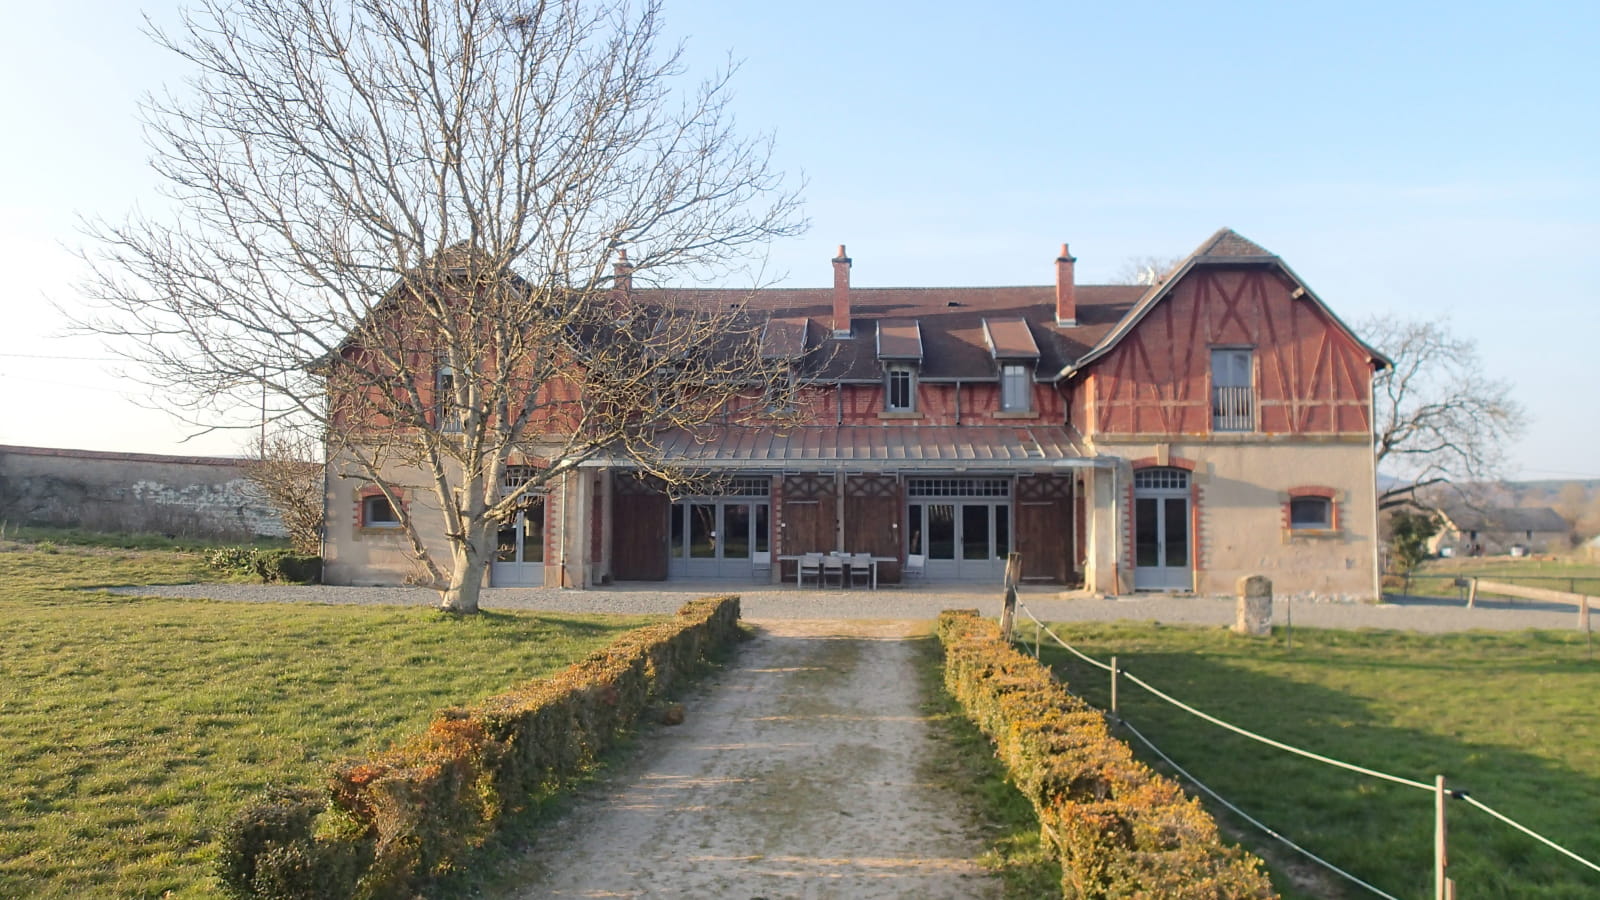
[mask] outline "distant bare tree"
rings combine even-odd
[[[626,284],[694,283],[750,270],[769,240],[802,230],[797,199],[770,165],[770,142],[739,137],[726,107],[729,72],[684,86],[680,49],[662,47],[656,0],[205,0],[176,34],[154,34],[196,72],[183,94],[149,100],[145,109],[156,167],[175,201],[173,219],[92,225],[94,276],[87,290],[106,310],[82,325],[107,336],[198,424],[268,397],[266,416],[309,424],[328,436],[328,459],[388,497],[420,570],[449,610],[474,613],[497,533],[542,488],[602,452],[668,477],[656,444],[664,428],[701,428],[748,399],[784,389],[790,363],[758,352],[759,326],[735,309],[633,308]],[[449,541],[448,557],[425,545],[407,501],[429,495]],[[550,464],[528,467],[507,490],[506,463],[520,452]]]
[[[1152,285],[1161,283],[1185,257],[1179,256],[1161,256],[1145,255],[1128,258],[1112,277],[1110,283],[1128,285]]]
[[[1375,379],[1375,451],[1380,472],[1399,481],[1379,493],[1380,510],[1424,502],[1417,492],[1442,486],[1489,482],[1500,478],[1505,446],[1519,434],[1526,420],[1522,405],[1514,399],[1512,384],[1486,375],[1474,341],[1454,335],[1445,323],[1380,316],[1363,321],[1355,330],[1393,361],[1393,367],[1379,372]]]
[[[284,429],[257,441],[251,457],[243,465],[245,476],[273,509],[278,512],[292,546],[296,552],[308,555],[320,554],[324,512],[324,443],[312,435]]]

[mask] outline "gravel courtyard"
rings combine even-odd
[[[685,600],[710,594],[739,593],[745,619],[755,621],[790,619],[927,621],[949,608],[977,608],[987,615],[998,615],[1002,596],[998,588],[940,587],[924,589],[886,588],[878,591],[756,586],[738,583],[640,584],[587,590],[540,588],[490,588],[482,592],[483,608],[633,614],[674,612]],[[1480,600],[1476,609],[1467,609],[1461,601],[1426,598],[1394,598],[1383,604],[1321,603],[1280,598],[1274,604],[1274,622],[1301,626],[1348,629],[1371,628],[1435,632],[1472,630],[1572,629],[1578,625],[1574,607],[1527,601]],[[1025,586],[1019,600],[1037,617],[1046,621],[1157,621],[1171,624],[1230,625],[1234,618],[1234,600],[1207,597],[1147,594],[1102,598]],[[121,593],[245,602],[303,602],[408,605],[434,605],[438,595],[418,588],[203,584],[115,589]]]

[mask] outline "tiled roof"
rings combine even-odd
[[[1229,228],[1223,228],[1211,236],[1195,253],[1194,257],[1208,259],[1269,258],[1276,259],[1275,255]]]
[[[984,319],[984,329],[992,356],[996,359],[1036,359],[1040,356],[1038,346],[1033,337],[1025,320],[1018,318]]]
[[[881,320],[876,323],[876,341],[877,355],[879,359],[921,360],[924,356],[920,325],[916,320]]]
[[[833,288],[783,288],[755,291],[736,289],[644,289],[633,292],[637,302],[725,311],[740,307],[746,316],[811,322],[807,346],[816,351],[812,375],[822,380],[875,381],[882,377],[876,338],[879,321],[908,320],[918,322],[922,346],[921,378],[925,380],[990,379],[999,375],[983,322],[1023,321],[1038,351],[1038,372],[1054,372],[1082,356],[1118,323],[1147,289],[1136,285],[1077,285],[1077,314],[1075,327],[1055,326],[1055,286],[904,288],[851,288],[852,338],[834,340],[817,323],[831,322]]]
[[[720,468],[778,470],[798,464],[831,463],[864,470],[917,469],[926,471],[983,470],[1027,470],[1093,464],[1065,427],[1054,426],[842,426],[800,426],[784,431],[765,428],[728,426],[708,433],[670,432],[660,438],[661,458],[670,463],[714,464]],[[617,461],[600,458],[592,465],[614,465]]]

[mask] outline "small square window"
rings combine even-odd
[[[387,497],[381,494],[363,497],[361,506],[363,527],[375,528],[392,528],[399,527],[400,523],[399,518]]]
[[[1332,511],[1332,500],[1322,497],[1298,497],[1291,499],[1289,506],[1289,520],[1291,530],[1329,530],[1333,528]]]

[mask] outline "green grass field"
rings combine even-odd
[[[1291,653],[1281,637],[1254,640],[1220,629],[1121,623],[1054,626],[1065,639],[1099,660],[1117,654],[1121,667],[1184,701],[1244,728],[1332,757],[1431,784],[1436,773],[1481,801],[1591,860],[1600,861],[1600,832],[1593,825],[1600,802],[1600,720],[1594,713],[1600,690],[1600,663],[1587,660],[1581,635],[1555,632],[1424,634],[1296,629]],[[1118,694],[1123,716],[1191,772],[1247,812],[1309,849],[1399,898],[1432,897],[1433,795],[1339,770],[1238,737],[1163,703],[1126,681]],[[1461,897],[1572,900],[1600,895],[1600,876],[1459,802],[1449,806],[1451,871]],[[1299,858],[1241,822],[1235,834],[1243,844],[1268,858],[1285,897],[1368,897],[1294,861]],[[1042,657],[1073,690],[1103,709],[1109,704],[1109,676],[1048,645]],[[1286,875],[1303,872],[1298,886]]]
[[[270,784],[316,785],[330,762],[383,746],[426,724],[435,709],[479,699],[564,666],[647,619],[492,613],[461,619],[424,609],[249,604],[133,598],[78,588],[201,581],[210,577],[194,552],[0,542],[0,897],[212,897],[220,891],[212,873],[215,836],[232,813]]]
[[[1463,596],[1462,589],[1453,585],[1456,578],[1471,575],[1523,586],[1600,596],[1600,564],[1569,558],[1498,557],[1435,559],[1425,562],[1412,576],[1407,592],[1413,595],[1456,598]],[[1400,590],[1399,585],[1392,585],[1385,590]]]

